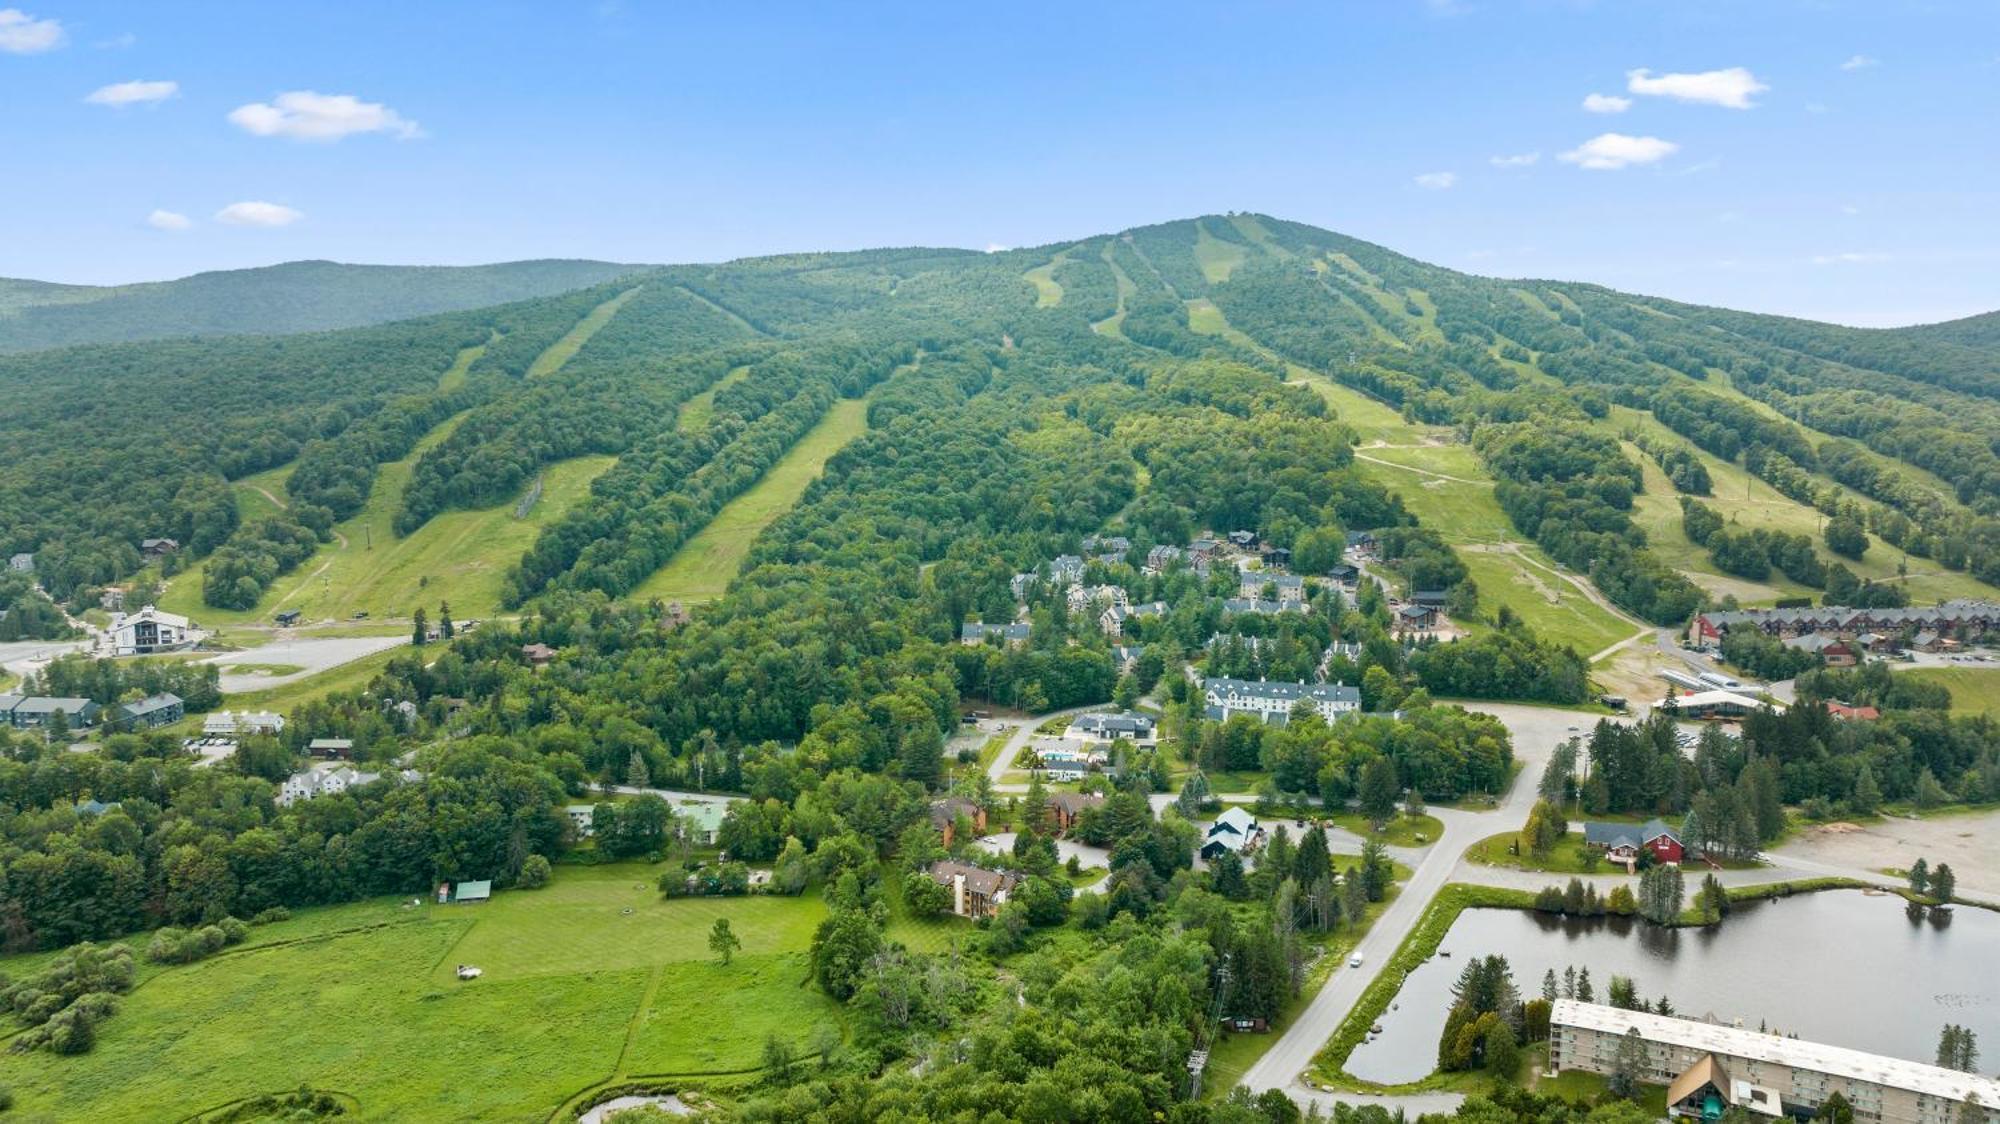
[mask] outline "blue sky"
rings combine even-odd
[[[364,262],[468,263],[555,255],[658,263],[885,245],[1028,246],[1205,212],[1252,209],[1323,226],[1470,272],[1592,281],[1695,301],[1873,325],[1937,320],[2000,306],[2000,3],[1863,0],[1357,0],[1351,3],[761,5],[345,3],[319,6],[0,0],[0,275],[103,284],[311,257]]]

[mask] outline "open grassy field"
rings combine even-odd
[[[1112,257],[1111,244],[1107,243],[1102,253],[1102,259],[1113,274],[1117,296],[1116,310],[1112,316],[1092,325],[1094,331],[1114,338],[1125,339],[1122,326],[1127,313],[1129,300],[1137,291],[1137,286]]]
[[[1944,685],[1950,693],[1952,710],[1957,712],[2000,716],[2000,668],[1948,667],[1929,667],[1897,671],[1897,675]]]
[[[657,599],[690,603],[718,598],[738,572],[753,540],[776,518],[792,507],[835,452],[866,429],[866,401],[855,399],[837,401],[822,419],[747,492],[722,508],[716,517],[631,595],[635,600]]]
[[[1063,296],[1063,290],[1060,284],[1054,280],[1053,273],[1066,259],[1068,250],[1056,254],[1048,263],[1025,272],[1023,276],[1036,289],[1036,308],[1047,308],[1059,306]]]
[[[642,865],[562,868],[543,891],[502,891],[487,905],[405,907],[403,898],[304,911],[292,920],[254,929],[251,943],[193,966],[143,970],[141,984],[102,1028],[96,1050],[82,1057],[0,1054],[0,1082],[12,1086],[24,1115],[107,1121],[171,1119],[248,1095],[310,1086],[351,1095],[362,1119],[541,1119],[574,1093],[617,1076],[719,1073],[757,1068],[766,1036],[775,1032],[803,1049],[817,1025],[839,1022],[838,1008],[809,983],[804,953],[825,907],[816,896],[663,902],[653,888],[658,869]],[[705,940],[715,917],[729,918],[744,947],[726,968],[713,962]],[[456,963],[476,963],[484,978],[463,984],[452,975]]]
[[[677,428],[684,433],[704,429],[713,418],[715,396],[721,389],[739,382],[748,376],[750,368],[746,365],[734,368],[723,378],[701,393],[683,403],[677,419]]]
[[[439,377],[438,390],[448,392],[456,389],[465,383],[471,365],[482,357],[490,343],[499,338],[500,334],[496,330],[486,343],[464,348],[459,352],[451,366]]]
[[[1235,269],[1248,258],[1248,250],[1238,243],[1217,238],[1210,233],[1204,222],[1196,221],[1197,238],[1194,250],[1194,255],[1206,279],[1211,283],[1226,282]]]
[[[1450,443],[1450,429],[1408,422],[1390,406],[1305,368],[1289,364],[1290,381],[1313,388],[1361,439],[1356,457],[1364,475],[1398,494],[1423,525],[1437,530],[1458,552],[1478,584],[1485,609],[1505,603],[1541,635],[1566,643],[1588,658],[1633,635],[1639,626],[1596,603],[1533,544],[1524,542],[1494,498],[1492,481],[1470,446]],[[1269,354],[1229,326],[1218,308],[1206,300],[1189,302],[1190,325],[1195,331],[1217,334]]]
[[[544,376],[558,370],[584,346],[592,336],[613,318],[617,313],[644,285],[640,285],[624,291],[597,306],[560,338],[541,353],[529,367],[526,377],[531,379]]]
[[[1913,557],[1871,535],[1869,549],[1860,561],[1841,559],[1825,549],[1821,534],[1824,519],[1816,510],[1783,495],[1733,462],[1725,462],[1703,450],[1693,449],[1713,479],[1714,495],[1701,499],[1738,527],[1761,527],[1808,535],[1824,561],[1840,561],[1863,579],[1897,580],[1899,566],[1907,566],[1908,577],[1902,580],[1916,604],[1952,598],[1993,598],[1996,591],[1966,574],[1945,571],[1931,560]],[[1628,453],[1646,468],[1646,491],[1635,500],[1634,519],[1664,556],[1712,594],[1733,594],[1746,603],[1765,602],[1781,596],[1801,596],[1817,593],[1774,572],[1765,582],[1749,582],[1719,573],[1709,560],[1706,551],[1689,542],[1682,531],[1678,495],[1650,459],[1628,445]],[[1691,448],[1695,447],[1644,412],[1616,406],[1603,424],[1613,433],[1639,432]],[[1871,506],[1873,502],[1843,488],[1844,495]],[[1830,479],[1815,477],[1822,487],[1833,483]]]
[[[545,469],[543,493],[524,519],[514,518],[515,498],[486,509],[443,512],[410,536],[398,539],[391,528],[395,510],[418,457],[446,437],[459,419],[454,418],[435,428],[405,459],[382,465],[366,505],[354,517],[335,526],[335,538],[293,572],[278,579],[253,611],[218,610],[201,603],[201,564],[176,577],[161,598],[161,607],[212,626],[267,621],[280,609],[299,609],[307,620],[348,619],[362,610],[374,617],[406,617],[421,604],[435,615],[438,601],[449,601],[458,619],[490,616],[500,608],[500,584],[506,566],[519,558],[542,528],[587,495],[589,482],[615,462],[610,456],[588,456],[560,462]]]

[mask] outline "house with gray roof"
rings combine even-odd
[[[134,702],[121,705],[118,710],[121,717],[134,725],[153,727],[168,725],[181,720],[185,715],[184,703],[180,697],[171,693],[162,692]]]
[[[976,919],[995,916],[1023,879],[1017,872],[994,870],[953,859],[933,862],[926,871],[930,878],[951,892],[952,912],[958,916]]]
[[[84,729],[95,725],[102,709],[98,703],[86,698],[25,696],[10,711],[11,724],[18,729],[34,729],[46,727],[57,713],[61,713],[70,729]]]
[[[986,643],[990,640],[997,640],[1005,646],[1011,648],[1024,646],[1030,638],[1031,626],[1027,621],[1007,624],[987,624],[979,622],[967,622],[961,627],[960,642],[968,646],[975,646]]]
[[[1097,712],[1081,715],[1072,720],[1067,733],[1086,742],[1106,743],[1122,739],[1141,745],[1150,745],[1156,742],[1156,724],[1151,716],[1139,712],[1124,711],[1120,712]]]

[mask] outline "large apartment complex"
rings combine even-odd
[[[1870,1124],[1960,1124],[1968,1100],[1976,1099],[1988,1124],[2000,1121],[2000,1079],[1709,1021],[1659,1015],[1564,999],[1554,1003],[1551,1014],[1549,1052],[1551,1072],[1573,1069],[1609,1076],[1619,1069],[1621,1048],[1632,1041],[1637,1081],[1668,1086],[1668,1112],[1683,1119],[1716,1120],[1731,1107],[1742,1107],[1754,1116],[1808,1118],[1837,1091],[1851,1104],[1856,1120]]]

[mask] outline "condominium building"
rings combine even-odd
[[[1741,1107],[1756,1116],[1808,1118],[1836,1092],[1848,1100],[1857,1121],[1886,1124],[1960,1124],[1968,1101],[1976,1100],[1988,1124],[2000,1123],[2000,1080],[1928,1064],[1797,1039],[1718,1022],[1659,1015],[1563,999],[1554,1003],[1551,1014],[1549,1049],[1550,1071],[1579,1070],[1609,1076],[1619,1070],[1621,1052],[1630,1053],[1638,1081],[1666,1086],[1669,1114],[1684,1119],[1715,1120],[1731,1107]]]

